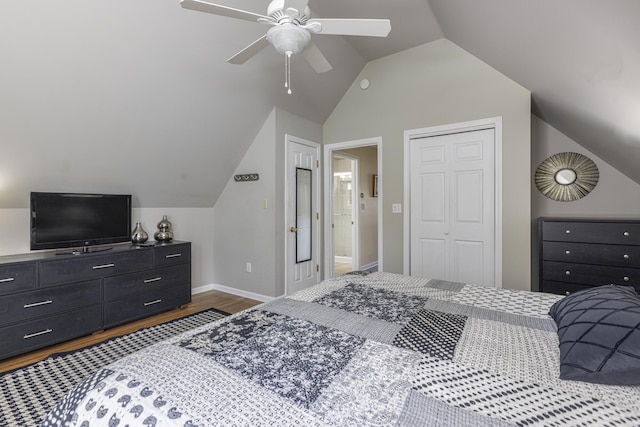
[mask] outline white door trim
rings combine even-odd
[[[332,176],[333,164],[332,159],[334,151],[370,146],[377,146],[378,180],[382,184],[382,137],[371,138],[349,141],[327,144],[324,145],[324,246],[324,278],[333,277],[333,263],[328,261],[333,259],[333,239],[331,231],[331,214],[333,211],[333,181]],[[383,212],[382,207],[383,198],[382,185],[380,185],[378,191],[378,270],[383,272]]]
[[[283,217],[284,225],[284,267],[285,295],[289,295],[289,266],[292,261],[289,257],[289,244],[288,244],[290,224],[295,223],[289,216],[289,212],[287,200],[289,194],[288,175],[289,157],[288,153],[290,144],[295,143],[309,146],[315,150],[316,159],[320,162],[320,144],[291,135],[285,133],[285,150],[284,199],[284,213]],[[322,219],[318,217],[316,231],[313,235],[318,237],[311,240],[316,242],[312,244],[312,253],[315,253],[315,261],[319,266],[321,265],[320,238],[322,234],[319,229],[320,224],[322,224]],[[318,174],[317,179],[317,183],[314,189],[317,211],[319,216],[321,210],[320,206],[321,178]],[[320,282],[320,272],[316,272],[316,283]],[[316,170],[317,175],[322,169],[318,166]]]
[[[449,134],[493,128],[495,132],[495,149],[494,153],[495,181],[495,255],[494,259],[495,277],[495,287],[502,288],[502,117],[490,118],[410,130],[404,132],[404,206],[403,223],[403,274],[409,274],[410,268],[410,212],[411,202],[410,198],[411,182],[410,151],[410,140],[417,138],[445,135]]]
[[[352,268],[355,270],[360,268],[360,245],[359,234],[360,213],[358,196],[360,185],[359,168],[360,157],[338,150],[333,150],[332,161],[334,157],[339,157],[353,161],[352,162],[352,182],[353,188],[351,200],[352,202],[352,219],[353,223],[352,232]],[[331,188],[330,194],[333,194],[333,188]],[[333,172],[333,164],[331,170]],[[333,209],[329,212],[333,213]],[[333,180],[330,181],[333,185]]]

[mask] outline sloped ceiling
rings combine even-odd
[[[429,0],[445,37],[532,91],[533,113],[610,164],[636,182],[640,183],[640,80],[640,2],[631,0],[527,0],[521,1],[499,0]]]
[[[241,158],[274,106],[322,124],[367,61],[446,37],[533,92],[534,113],[640,183],[640,74],[640,25],[640,2],[617,0],[395,0],[309,0],[315,15],[331,18],[391,18],[392,32],[387,39],[314,35],[314,40],[335,69],[317,75],[303,59],[293,58],[293,95],[284,91],[284,59],[268,48],[241,66],[226,64],[227,59],[266,32],[262,25],[181,9],[178,0],[113,0],[97,2],[82,0],[22,0],[0,3],[0,208],[27,207],[29,191],[121,192],[133,194],[136,207],[212,207]],[[223,4],[264,14],[267,0],[219,0]]]

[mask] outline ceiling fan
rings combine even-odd
[[[285,56],[285,86],[291,94],[290,73],[290,61],[292,55],[301,53],[318,74],[331,70],[332,66],[311,40],[311,33],[319,34],[386,37],[391,28],[389,19],[325,19],[311,18],[307,0],[272,0],[267,9],[267,14],[263,15],[212,3],[202,0],[180,0],[182,8],[239,19],[267,24],[271,26],[263,36],[227,60],[227,62],[234,64],[242,64],[271,44],[277,52]]]

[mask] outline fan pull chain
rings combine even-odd
[[[292,93],[291,88],[291,77],[290,73],[291,67],[291,62],[290,64],[292,52],[291,51],[287,51],[286,53],[285,51],[285,87],[288,88],[287,94],[291,94]]]

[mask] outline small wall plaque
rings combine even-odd
[[[252,174],[244,174],[234,175],[234,178],[236,182],[240,182],[255,181],[259,180],[259,174],[255,173],[250,173]]]

